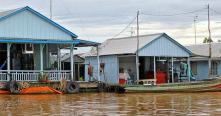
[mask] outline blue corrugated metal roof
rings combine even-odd
[[[27,10],[38,16],[42,19],[48,22],[56,27],[57,27],[74,38],[77,38],[78,36],[65,28],[55,22],[43,15],[38,12],[27,6],[25,7],[16,9],[3,12],[0,12],[0,21],[1,21],[8,18],[9,17],[10,17],[26,10]]]

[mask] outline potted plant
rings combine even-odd
[[[40,73],[39,76],[39,82],[49,82],[48,75],[47,73],[42,73],[44,74]]]

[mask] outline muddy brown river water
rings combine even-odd
[[[176,115],[194,115],[198,116],[203,115],[208,115],[221,116],[221,92],[217,92],[213,93],[173,93],[161,94],[157,93],[153,94],[147,93],[130,93],[126,94],[104,93],[83,93],[79,94],[59,95],[0,95],[0,116],[12,116],[21,115],[29,116],[33,115],[40,116],[38,115],[69,116],[75,116],[82,115],[89,116],[108,115],[112,116],[119,115],[127,115],[131,116],[138,115],[146,115],[144,116],[153,115],[163,115],[161,116],[169,115],[167,116]]]

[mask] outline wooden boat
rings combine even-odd
[[[129,85],[125,86],[126,93],[127,92],[148,92],[152,93],[157,92],[216,92],[220,91],[221,93],[221,78],[218,78],[209,80],[201,81],[189,82],[173,83],[168,84],[150,85]]]

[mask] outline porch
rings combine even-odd
[[[139,64],[137,64],[136,63],[136,56],[134,55],[125,55],[123,56],[118,56],[119,66],[119,80],[120,84],[124,84],[122,80],[126,80],[128,85],[129,84],[137,84],[152,85],[168,83],[172,83],[189,82],[193,80],[191,75],[190,62],[189,57],[177,57],[157,56],[139,56]],[[136,65],[140,68],[137,69]]]
[[[1,70],[0,71],[0,81],[3,82],[12,80],[21,81],[37,82],[41,81],[41,75],[42,77],[41,73],[42,73],[40,70],[11,70],[9,74],[8,73],[7,71]],[[70,80],[71,75],[71,71],[69,70],[59,70],[61,71],[55,70],[51,70],[47,71],[43,71],[43,74],[46,76],[47,76],[47,80],[50,81],[60,81],[61,79]]]
[[[0,60],[0,81],[3,82],[12,80],[19,81],[27,81],[31,82],[46,81],[59,81],[62,79],[68,80],[72,80],[76,81],[76,75],[75,77],[76,72],[74,72],[75,68],[74,62],[75,64],[74,51],[75,47],[97,46],[98,43],[86,41],[78,40],[80,39],[76,39],[73,41],[59,41],[59,45],[57,41],[47,41],[47,43],[41,43],[41,41],[36,42],[35,40],[27,42],[21,41],[23,40],[18,41],[14,40],[8,40],[7,43],[2,43],[1,44],[2,40],[0,40],[0,47],[2,47],[0,52],[2,56]],[[61,52],[64,48],[69,51],[68,57],[69,56],[70,57],[70,61],[69,70],[66,70],[62,69],[61,56]],[[30,48],[26,48],[29,44]],[[15,41],[18,43],[11,43]]]

